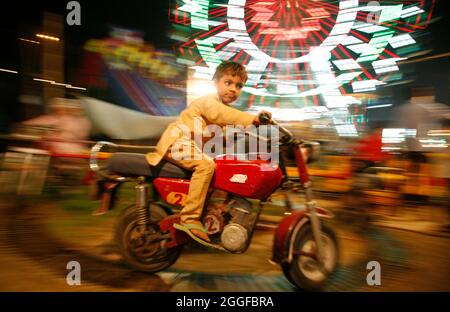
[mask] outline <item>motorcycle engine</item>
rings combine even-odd
[[[249,236],[249,226],[251,219],[251,215],[248,209],[238,208],[233,207],[230,212],[232,217],[229,223],[225,226],[221,235],[221,240],[223,247],[232,252],[237,253],[245,251],[247,244]]]

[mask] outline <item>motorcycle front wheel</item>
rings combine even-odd
[[[293,247],[294,255],[292,262],[283,264],[282,269],[287,279],[295,286],[303,290],[310,291],[321,291],[326,284],[329,276],[334,270],[337,264],[339,254],[337,238],[333,230],[329,227],[323,224],[321,227],[321,235],[324,254],[324,266],[322,269],[315,256],[317,253],[316,244],[313,237],[311,225],[307,224],[299,231],[294,239],[294,243]]]
[[[115,239],[120,253],[126,263],[137,270],[153,273],[161,271],[171,266],[178,258],[182,250],[182,246],[178,246],[173,248],[164,248],[164,240],[159,239],[161,234],[158,223],[169,215],[165,210],[155,204],[150,204],[149,213],[150,211],[150,222],[145,226],[138,225],[138,210],[135,206],[131,206],[125,209],[119,217],[115,233]]]

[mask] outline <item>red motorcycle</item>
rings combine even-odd
[[[286,153],[280,153],[280,164],[268,171],[263,168],[269,164],[269,160],[240,160],[223,157],[215,157],[216,169],[203,214],[203,222],[211,239],[208,247],[231,253],[243,253],[248,249],[262,210],[269,197],[278,189],[287,194],[291,192],[304,192],[306,209],[292,209],[288,194],[286,198],[287,212],[275,231],[272,262],[280,265],[285,276],[293,285],[304,290],[320,290],[326,283],[329,276],[335,269],[338,257],[338,246],[336,236],[331,228],[322,223],[321,218],[333,218],[332,213],[325,209],[317,207],[312,197],[312,184],[309,177],[303,149],[308,151],[310,161],[318,157],[318,143],[306,143],[295,139],[290,131],[278,125],[273,120],[283,135],[279,143],[293,158],[298,168],[299,178],[288,178],[285,165]],[[115,146],[108,142],[98,142],[91,150],[91,169],[107,180],[107,198],[111,199],[118,186],[126,181],[136,181],[136,203],[131,207],[125,209],[119,218],[115,236],[121,254],[127,263],[138,270],[154,273],[164,270],[174,264],[181,252],[184,245],[193,241],[191,237],[182,231],[175,229],[174,224],[179,223],[179,216],[171,211],[182,206],[188,192],[190,173],[169,162],[163,162],[156,167],[150,167],[145,159],[144,154],[124,153],[115,153],[108,161],[107,168],[100,168],[98,161],[98,154],[104,146]],[[149,185],[153,187],[153,197],[149,198],[147,190]],[[218,200],[212,195],[218,191],[225,195]],[[256,209],[248,199],[259,200]],[[113,203],[109,202],[108,209],[112,209]]]

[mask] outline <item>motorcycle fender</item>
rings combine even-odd
[[[308,222],[308,218],[307,218],[304,210],[302,210],[293,212],[282,219],[275,231],[273,247],[273,252],[272,261],[280,264],[288,259],[289,255],[289,251],[291,247],[291,237],[293,237],[294,232],[296,233],[302,226]]]
[[[309,214],[303,210],[299,210],[301,211],[296,211],[288,215],[284,218],[282,220],[275,231],[272,261],[280,264],[284,262],[290,263],[292,260],[292,253],[293,249],[294,239],[302,227],[309,223]],[[329,211],[325,209],[317,207],[317,213],[320,218],[333,218],[333,214]]]

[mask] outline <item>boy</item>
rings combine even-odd
[[[193,172],[185,204],[180,213],[180,224],[175,225],[176,228],[184,231],[196,240],[200,239],[207,242],[211,241],[200,220],[210,183],[214,174],[215,166],[214,160],[202,152],[190,134],[194,133],[194,119],[200,119],[202,126],[202,130],[208,125],[213,124],[223,127],[227,125],[238,125],[247,126],[259,124],[259,117],[240,111],[229,106],[233,102],[237,100],[248,77],[245,69],[240,63],[225,61],[218,66],[213,78],[217,90],[217,94],[208,94],[195,100],[180,114],[179,118],[166,129],[157,145],[156,152],[146,155],[147,162],[155,167],[163,158],[181,167]],[[174,145],[188,147],[182,151],[182,155],[173,151]],[[193,159],[193,150],[201,154],[201,159]],[[184,129],[189,129],[191,133],[185,133]],[[266,112],[261,113],[271,114]]]

